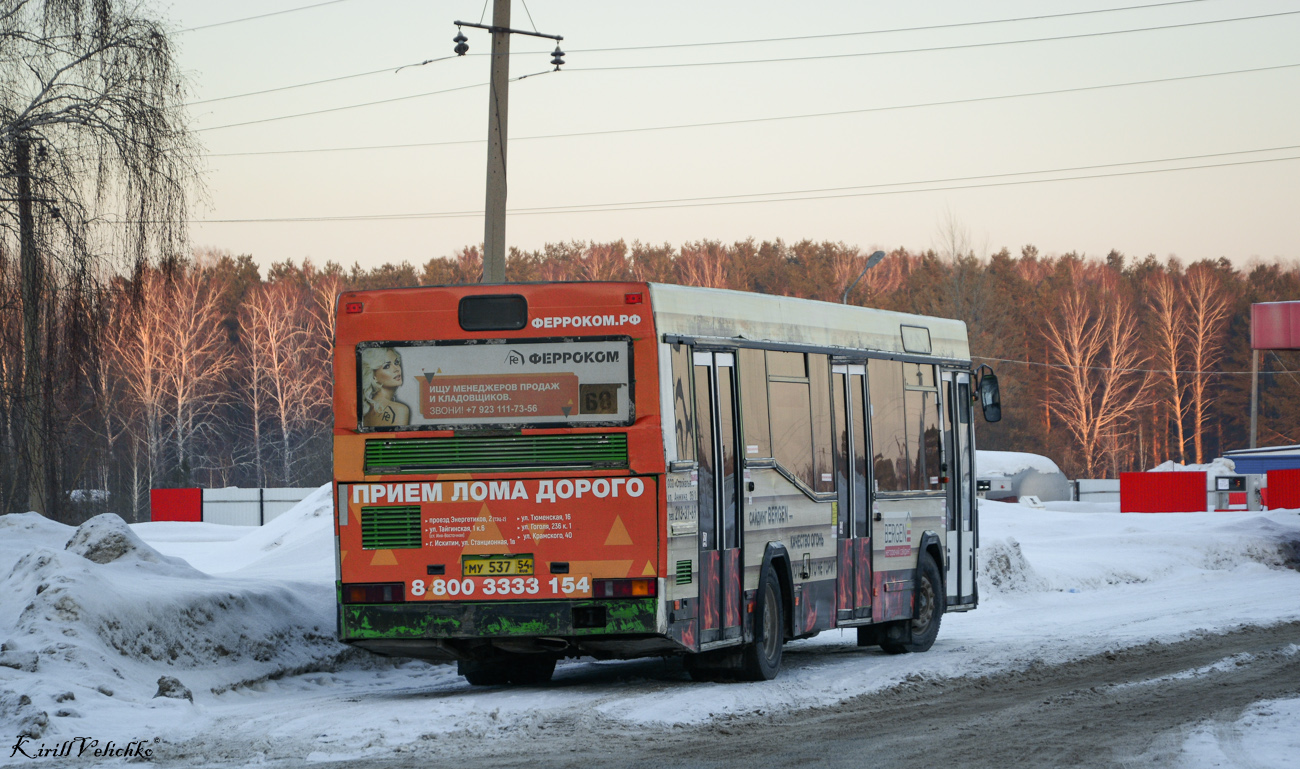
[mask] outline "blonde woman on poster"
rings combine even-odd
[[[394,348],[367,348],[361,354],[363,415],[362,423],[369,427],[410,425],[410,407],[395,398],[397,388],[403,384],[403,377],[401,357]]]

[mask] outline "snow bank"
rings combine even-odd
[[[1022,591],[1036,585],[1041,589],[1061,591],[1099,590],[1107,586],[1203,579],[1215,572],[1249,573],[1255,570],[1300,569],[1300,517],[1291,512],[1141,514],[1052,512],[989,501],[981,501],[981,569],[992,568],[987,585],[994,593]],[[1028,542],[1024,553],[1007,543]],[[1003,578],[1000,568],[1006,570],[1005,587],[997,582]]]
[[[1068,500],[1071,496],[1069,482],[1053,461],[1044,456],[1021,452],[977,451],[976,472],[979,479],[1003,479],[1006,483],[993,485],[993,489],[986,494],[989,499],[1014,498],[1034,495],[1043,501]]]
[[[1047,457],[1030,453],[1018,452],[977,450],[976,463],[977,472],[980,477],[1008,477],[1013,476],[1025,470],[1032,469],[1042,473],[1061,473],[1059,467]]]
[[[1207,464],[1183,464],[1173,460],[1169,460],[1152,468],[1147,472],[1185,472],[1204,471],[1210,477],[1236,474],[1235,463],[1232,459],[1219,457]]]
[[[978,549],[979,571],[981,578],[987,580],[987,589],[999,592],[1024,592],[1049,589],[1048,582],[1037,573],[1025,557],[1017,540],[1011,537],[986,542]]]
[[[78,717],[88,708],[132,706],[144,710],[187,708],[221,692],[293,673],[333,669],[342,659],[361,655],[335,641],[331,547],[329,514],[322,516],[319,492],[263,529],[247,530],[239,541],[206,544],[225,563],[255,567],[240,575],[208,575],[181,558],[164,555],[115,515],[100,515],[74,529],[33,514],[0,516],[0,656],[0,723],[11,722],[29,736],[38,737],[56,720]],[[276,579],[263,561],[277,552],[285,556]],[[297,581],[294,577],[325,571],[326,580]],[[161,704],[170,691],[187,691],[193,695]]]

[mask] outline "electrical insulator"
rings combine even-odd
[[[463,35],[463,32],[458,29],[458,34],[452,39],[456,44],[454,48],[454,51],[457,55],[462,56],[468,52],[467,38]]]
[[[564,64],[564,53],[561,49],[558,44],[553,52],[553,57],[550,63],[556,67],[554,68],[558,71],[560,67]]]

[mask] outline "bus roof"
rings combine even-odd
[[[804,345],[814,347],[877,351],[902,355],[925,353],[943,359],[969,361],[970,355],[965,322],[805,299],[760,294],[721,289],[650,283],[649,288],[658,333],[674,336]],[[909,330],[906,346],[904,342],[904,327],[928,329],[928,351],[924,349],[923,334]]]

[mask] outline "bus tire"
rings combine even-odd
[[[545,657],[527,656],[515,659],[510,667],[509,676],[510,683],[518,685],[541,685],[550,681],[555,669],[557,660],[553,657]]]
[[[939,570],[932,557],[926,552],[922,552],[918,560],[915,600],[915,616],[910,622],[910,626],[904,627],[906,640],[898,641],[882,640],[881,648],[891,654],[924,652],[930,649],[937,637],[946,605],[945,590]]]
[[[468,683],[475,686],[482,686],[503,685],[509,682],[509,662],[501,659],[494,659],[478,660],[458,660],[458,673],[465,678]]]
[[[755,601],[754,628],[754,640],[745,649],[741,673],[746,680],[757,681],[772,680],[779,674],[783,653],[785,619],[783,615],[783,598],[779,581],[770,568],[764,570]]]

